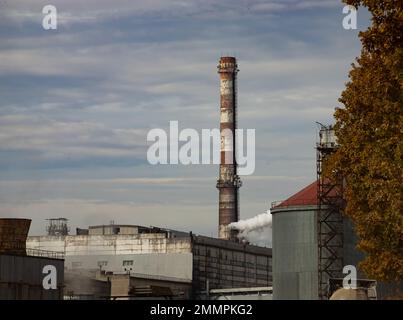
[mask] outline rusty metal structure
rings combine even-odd
[[[343,264],[344,233],[343,214],[344,203],[342,194],[343,186],[343,180],[341,177],[336,181],[328,178],[324,172],[324,164],[326,160],[337,148],[337,143],[333,127],[320,124],[321,128],[319,132],[319,141],[317,144],[317,198],[318,205],[317,224],[318,250],[318,293],[319,299],[328,299],[328,290],[329,280],[333,278],[338,278],[342,276]]]
[[[220,78],[220,132],[221,140],[219,178],[216,185],[219,191],[219,227],[218,234],[219,238],[224,239],[237,241],[237,231],[229,229],[228,225],[239,220],[239,190],[241,183],[239,176],[237,174],[236,151],[236,138],[235,131],[237,127],[237,79],[238,67],[235,57],[221,57],[219,61],[218,70]]]
[[[68,223],[68,219],[64,218],[53,218],[51,219],[47,219],[48,223],[47,227],[46,228],[47,234],[53,236],[63,236],[68,235],[68,234],[70,230],[67,223]]]
[[[0,254],[10,254],[26,256],[26,241],[28,234],[31,222],[32,220],[26,219],[0,218]]]

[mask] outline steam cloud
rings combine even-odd
[[[258,215],[254,217],[249,219],[243,220],[229,224],[229,228],[241,231],[238,236],[240,239],[244,239],[251,243],[257,244],[258,245],[271,247],[272,229],[272,217],[268,209],[267,212]]]

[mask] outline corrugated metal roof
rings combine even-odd
[[[287,207],[291,206],[310,205],[316,205],[318,204],[317,197],[317,181],[314,181],[314,182],[304,188],[284,201],[280,203],[277,207]]]

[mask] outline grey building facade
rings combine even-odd
[[[55,259],[44,257],[25,256],[2,254],[0,256],[0,300],[56,300],[63,299],[64,279],[64,261],[61,259]],[[44,267],[49,265],[54,266],[56,270],[56,275],[57,287],[54,289],[45,289],[42,282],[47,274],[43,273]]]
[[[27,247],[44,250],[60,251],[65,254],[66,278],[75,279],[67,274],[80,272],[91,273],[94,279],[99,271],[105,275],[117,275],[128,274],[130,278],[130,287],[152,285],[170,288],[174,296],[184,298],[196,298],[203,297],[207,289],[219,289],[239,287],[266,287],[272,285],[271,262],[271,248],[264,248],[236,242],[195,235],[178,231],[132,226],[118,227],[99,226],[89,228],[89,234],[58,236],[47,236],[29,237],[27,241]],[[74,284],[66,280],[66,292],[75,292]]]

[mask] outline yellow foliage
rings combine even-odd
[[[366,253],[366,257],[361,266],[368,276],[375,279],[385,281],[399,280],[403,278],[403,216],[402,212],[403,176],[402,166],[403,117],[402,88],[403,52],[401,36],[403,12],[403,1],[389,0],[344,0],[345,3],[356,6],[365,5],[372,14],[372,24],[366,32],[361,32],[360,36],[363,46],[361,55],[352,66],[349,76],[349,81],[339,100],[345,106],[335,110],[335,130],[340,146],[327,163],[328,174],[342,174],[346,180],[345,198],[347,203],[345,212],[353,221],[359,240],[358,248]]]

